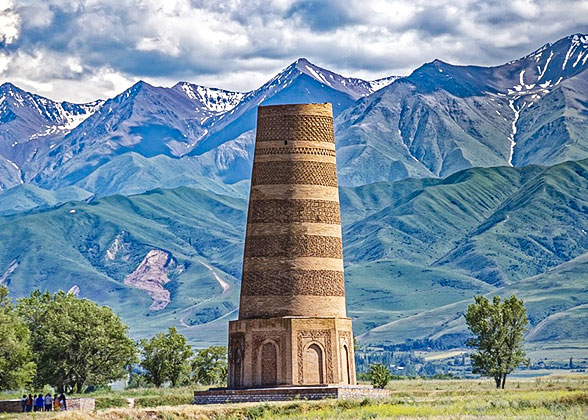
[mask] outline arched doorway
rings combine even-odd
[[[277,348],[275,344],[271,342],[267,342],[262,345],[261,354],[261,385],[277,385]]]
[[[232,355],[233,359],[232,368],[232,386],[236,388],[242,387],[243,369],[243,352],[241,346],[236,346],[234,350]]]
[[[343,358],[342,362],[343,366],[342,365],[343,370],[342,374],[343,378],[343,382],[347,384],[351,384],[351,374],[350,365],[349,352],[348,348],[346,344],[344,344],[343,347]]]
[[[320,384],[324,383],[323,374],[323,353],[321,348],[316,344],[311,344],[306,350],[304,356],[304,384]]]

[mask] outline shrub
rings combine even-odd
[[[381,363],[376,363],[369,366],[368,373],[371,382],[373,386],[377,388],[381,388],[381,389],[385,388],[388,383],[391,379],[391,373],[387,366]]]

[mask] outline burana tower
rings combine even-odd
[[[341,231],[332,112],[331,104],[302,104],[259,107],[243,266],[239,319],[229,324],[229,388],[286,385],[355,384],[355,375],[351,321],[346,315]]]
[[[258,107],[257,130],[247,223],[239,313],[239,320],[229,322],[228,353],[228,388],[195,392],[195,403],[209,403],[271,400],[374,397],[385,396],[388,392],[356,385],[352,325],[346,314],[341,230],[332,111],[331,104],[296,104]]]

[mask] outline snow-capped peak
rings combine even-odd
[[[40,125],[40,130],[28,133],[29,140],[54,134],[68,132],[74,128],[98,110],[105,101],[100,100],[83,104],[77,104],[64,101],[62,102],[56,102],[41,96],[27,92],[10,83],[5,83],[0,86],[0,117],[9,112],[15,116],[20,116],[25,122],[38,121]],[[19,139],[17,143],[23,141]]]
[[[276,82],[286,85],[290,83],[292,78],[301,74],[305,74],[320,83],[333,89],[346,93],[355,99],[368,95],[388,85],[399,77],[393,76],[388,77],[369,82],[358,78],[348,78],[323,68],[315,65],[305,58],[299,58],[293,63],[267,83],[272,86]]]
[[[216,113],[226,112],[238,105],[245,95],[244,93],[231,91],[215,88],[211,88],[186,82],[180,82],[174,86],[174,89],[179,90],[185,94],[190,99],[195,101],[209,111]]]

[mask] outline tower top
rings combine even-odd
[[[286,116],[307,115],[331,117],[332,119],[332,107],[331,103],[309,103],[305,104],[294,104],[276,105],[258,106],[258,118],[272,117],[277,116]]]

